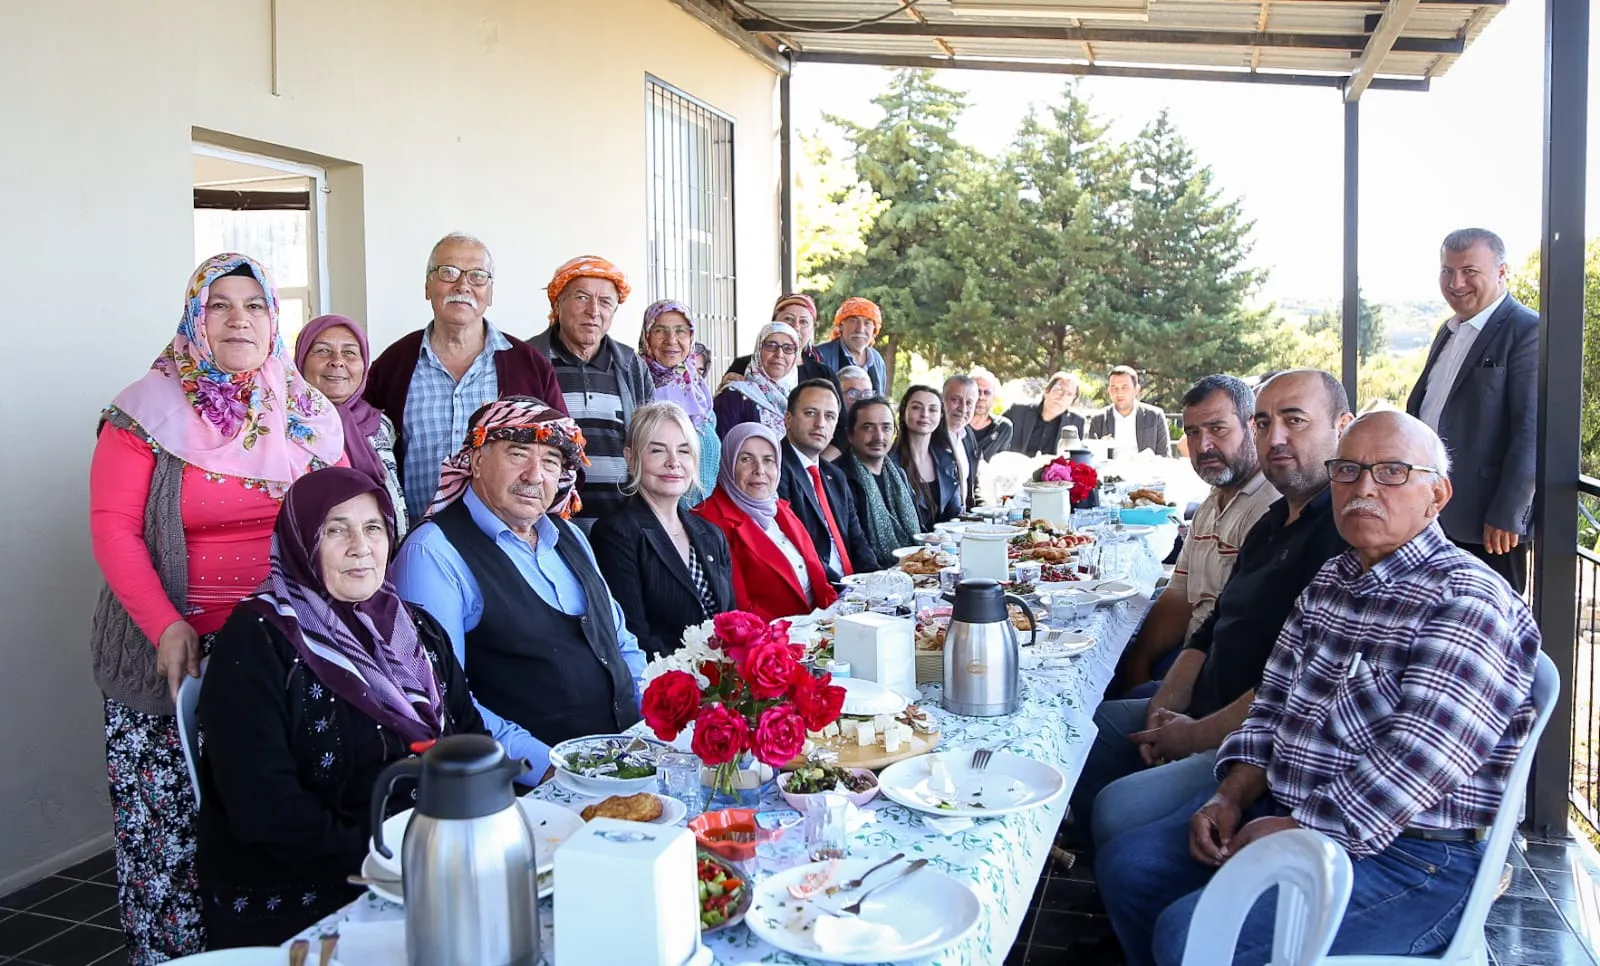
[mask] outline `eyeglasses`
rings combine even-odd
[[[693,333],[692,329],[679,326],[655,326],[650,329],[650,337],[660,336],[674,341],[689,338]]]
[[[1370,464],[1341,459],[1332,459],[1324,462],[1332,482],[1346,485],[1355,483],[1364,472],[1370,471],[1375,482],[1387,486],[1400,486],[1408,483],[1411,471],[1418,471],[1439,474],[1443,471],[1436,468],[1396,461],[1384,461]]]
[[[760,348],[761,352],[779,354],[785,356],[791,356],[795,355],[797,351],[797,347],[792,344],[769,341],[761,343]]]
[[[465,275],[470,285],[474,287],[481,287],[489,283],[492,278],[492,274],[486,270],[478,269],[464,270],[457,266],[445,264],[435,266],[429,271],[440,281],[447,284],[453,284]]]

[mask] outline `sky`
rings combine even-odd
[[[1361,100],[1360,275],[1364,296],[1373,301],[1439,300],[1436,278],[1439,240],[1454,227],[1487,227],[1503,236],[1514,269],[1540,247],[1544,5],[1536,0],[1512,0],[1429,92],[1368,91]],[[1342,290],[1343,112],[1337,89],[1086,77],[1080,87],[1118,138],[1130,138],[1163,108],[1214,175],[1214,184],[1227,196],[1240,198],[1247,216],[1255,220],[1253,263],[1271,271],[1262,298],[1338,299]],[[1060,95],[1065,77],[978,71],[940,71],[940,83],[969,92],[969,108],[958,132],[964,141],[992,154],[1005,150],[1029,104],[1047,104]],[[792,87],[797,130],[827,133],[823,112],[870,124],[879,116],[870,99],[883,89],[887,72],[876,68],[800,63]],[[1589,152],[1586,224],[1591,237],[1600,232],[1600,151]],[[1589,129],[1600,132],[1600,106],[1591,83]],[[1591,72],[1600,71],[1600,57],[1591,38]]]

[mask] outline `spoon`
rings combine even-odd
[[[859,877],[839,885],[831,886],[825,890],[824,895],[832,895],[842,892],[852,891],[862,886],[867,878],[877,871],[904,858],[904,853],[900,852],[869,869]]]
[[[866,898],[896,883],[920,870],[928,864],[929,860],[924,857],[913,862],[898,874],[889,880],[869,890],[854,902],[840,908],[840,913],[852,915],[858,915]]]

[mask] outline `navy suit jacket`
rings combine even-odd
[[[779,484],[779,497],[786,501],[811,538],[813,548],[827,571],[830,580],[836,583],[843,577],[828,565],[832,541],[809,475],[792,445],[785,439],[782,445],[782,466]],[[823,486],[845,545],[842,549],[849,556],[854,572],[869,572],[876,569],[876,555],[863,527],[844,471],[824,459],[818,464]]]
[[[1508,294],[1480,331],[1464,359],[1440,413],[1438,430],[1451,454],[1453,497],[1440,513],[1442,529],[1456,542],[1482,544],[1485,523],[1526,537],[1531,534],[1536,471],[1540,316]],[[1425,367],[1408,400],[1406,411],[1418,416],[1431,372],[1450,335],[1448,325],[1442,325],[1435,337]]]

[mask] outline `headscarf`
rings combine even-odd
[[[612,282],[617,289],[619,305],[625,301],[632,290],[620,269],[603,257],[592,255],[584,255],[572,259],[560,266],[547,286],[547,296],[551,306],[549,318],[553,323],[557,318],[556,303],[566,286],[576,279],[586,277],[601,279]]]
[[[795,366],[791,371],[791,375],[797,371],[799,362],[798,353],[802,346],[797,330],[786,323],[774,321],[769,323],[758,332],[751,358],[742,381],[732,383],[728,388],[744,395],[756,404],[761,423],[779,433],[786,432],[784,417],[787,410],[789,391],[781,382],[770,377],[761,366],[761,345],[772,335],[787,335],[794,341],[796,348]]]
[[[813,320],[817,318],[818,312],[815,302],[811,297],[802,293],[790,293],[780,296],[774,306],[772,312],[773,317],[776,318],[783,308],[789,305],[799,304],[809,310]],[[799,348],[804,351],[809,347],[810,341]]]
[[[576,489],[582,474],[581,467],[590,464],[584,452],[585,440],[576,422],[558,410],[548,407],[533,396],[504,396],[481,407],[470,417],[466,438],[461,449],[443,462],[438,490],[424,515],[424,520],[446,508],[467,490],[471,477],[470,463],[472,452],[489,442],[502,441],[550,446],[559,450],[564,458],[563,470],[547,512],[566,518],[582,509]]]
[[[362,471],[337,466],[306,475],[290,487],[279,510],[272,537],[269,576],[257,593],[244,601],[284,634],[308,669],[335,694],[381,725],[399,733],[408,743],[436,738],[441,734],[442,709],[436,676],[410,615],[397,594],[388,572],[375,595],[362,602],[335,600],[326,587],[318,557],[322,528],[333,507],[364,493],[373,493],[389,527],[391,557],[397,542],[393,507],[385,488]]]
[[[882,326],[882,312],[878,305],[870,300],[860,297],[849,297],[841,304],[834,317],[834,338],[839,338],[841,325],[843,321],[851,317],[865,317],[870,319],[875,323],[874,338]]]
[[[655,323],[665,314],[675,312],[681,314],[691,328],[691,338],[696,325],[688,307],[677,301],[661,300],[646,308],[638,347],[640,356],[645,359],[655,386],[655,400],[675,402],[684,409],[698,430],[712,417],[712,391],[695,364],[693,347],[680,363],[669,367],[655,360],[647,346],[648,336]]]
[[[177,333],[146,373],[116,396],[110,406],[132,419],[153,442],[182,461],[207,472],[247,480],[279,499],[301,475],[339,461],[344,445],[342,425],[333,405],[317,390],[309,386],[288,357],[278,327],[278,297],[263,266],[247,256],[227,252],[204,261],[191,276]],[[269,353],[259,368],[239,373],[228,373],[215,363],[205,325],[205,306],[212,281],[235,273],[256,279],[266,296],[270,320]]]
[[[892,460],[884,459],[881,473],[889,495],[886,501],[877,481],[858,457],[848,460],[847,471],[852,472],[862,491],[866,506],[867,534],[879,559],[890,559],[893,549],[913,545],[919,522],[915,502],[906,473]]]
[[[776,454],[781,455],[780,437],[770,429],[759,423],[742,423],[730,429],[723,441],[721,460],[718,475],[718,485],[735,505],[765,529],[774,523],[777,511],[777,479],[773,480],[772,495],[763,500],[753,498],[744,493],[736,484],[735,469],[740,453],[751,438],[761,438],[771,443]],[[781,479],[781,460],[778,471]]]
[[[294,357],[296,368],[303,373],[306,361],[317,338],[332,327],[344,326],[352,333],[359,346],[363,362],[362,376],[354,390],[354,394],[341,403],[334,404],[343,426],[345,449],[351,467],[366,473],[382,484],[387,483],[387,471],[370,440],[380,430],[381,413],[363,398],[371,359],[368,340],[364,329],[344,315],[330,314],[313,318],[297,336]]]

